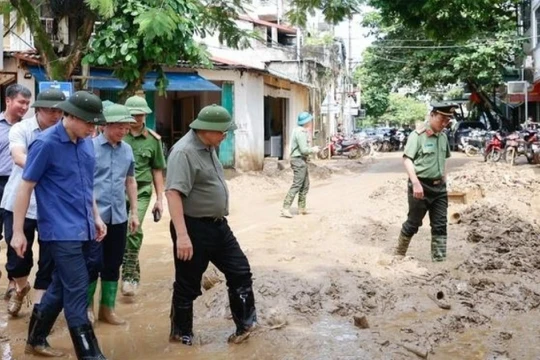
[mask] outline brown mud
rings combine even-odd
[[[540,185],[536,168],[526,165],[515,166],[485,164],[458,156],[450,162],[449,186],[451,191],[473,193],[464,204],[451,204],[449,211],[460,215],[460,223],[449,226],[448,261],[435,264],[430,261],[429,218],[413,240],[407,258],[395,262],[391,254],[407,211],[405,178],[399,154],[388,154],[376,159],[358,162],[346,160],[318,161],[311,164],[312,188],[308,197],[309,215],[286,219],[278,217],[281,203],[292,178],[291,169],[275,169],[264,174],[234,174],[229,181],[231,196],[230,224],[252,265],[260,328],[245,345],[229,346],[225,341],[232,329],[224,277],[211,267],[203,280],[203,294],[195,303],[196,344],[192,348],[168,343],[169,315],[173,270],[167,213],[161,223],[152,223],[150,214],[145,223],[145,240],[142,252],[142,286],[138,296],[131,300],[118,296],[118,313],[129,321],[127,326],[96,325],[96,332],[105,354],[111,359],[382,359],[540,359],[540,344],[537,340],[540,329],[540,229],[535,220],[540,213],[539,197],[534,193]],[[10,340],[0,344],[3,359],[22,359],[30,307],[23,310],[20,318],[8,320],[4,306],[0,310],[0,325]],[[50,343],[65,349],[74,357],[63,317],[50,338]],[[441,309],[435,301],[438,293],[452,307],[448,310]]]

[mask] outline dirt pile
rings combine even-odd
[[[462,223],[469,226],[467,237],[467,241],[477,244],[471,255],[462,265],[468,272],[474,273],[487,271],[507,274],[526,273],[531,275],[540,270],[540,229],[503,205],[494,206],[481,202],[468,207],[462,214]],[[540,273],[534,275],[540,276]]]
[[[448,180],[449,188],[462,191],[468,189],[480,187],[487,191],[496,191],[512,189],[533,190],[540,186],[540,181],[532,168],[528,167],[521,168],[515,167],[502,163],[489,163],[473,162],[467,164],[462,170],[455,172],[449,174]]]

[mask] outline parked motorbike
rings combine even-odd
[[[470,157],[475,156],[479,154],[484,155],[487,141],[487,137],[488,135],[486,131],[480,131],[474,130],[476,131],[471,131],[470,136],[466,137],[461,137],[462,147],[466,155]]]
[[[381,151],[386,152],[396,151],[400,150],[404,141],[405,137],[402,133],[394,129],[393,129],[384,135],[382,142],[382,146]]]
[[[526,157],[528,163],[538,163],[540,150],[540,146],[538,134],[536,131],[527,131],[523,133],[514,132],[507,137],[506,145],[504,155],[506,162],[514,166],[517,158],[522,155]]]
[[[500,132],[492,132],[491,137],[487,140],[486,147],[484,153],[484,161],[498,162],[502,158],[504,150],[505,144],[505,140],[503,136]]]
[[[318,154],[318,157],[322,159],[328,159],[329,157],[346,155],[350,159],[354,159],[359,158],[363,155],[364,151],[357,140],[348,140],[341,136],[335,135],[331,137],[331,142],[321,149]]]

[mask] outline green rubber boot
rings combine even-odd
[[[394,256],[400,258],[401,258],[405,257],[410,243],[412,238],[413,237],[408,237],[406,236],[402,233],[400,233],[398,240],[398,244],[394,252]]]
[[[101,281],[101,297],[99,313],[99,320],[114,325],[122,325],[126,323],[126,321],[116,315],[115,310],[115,306],[116,298],[118,287],[118,281]]]
[[[447,236],[434,235],[433,237],[432,235],[431,248],[431,253],[432,261],[435,262],[441,262],[446,260],[447,246]]]

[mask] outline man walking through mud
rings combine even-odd
[[[103,122],[101,101],[96,95],[83,91],[79,91],[54,107],[64,111],[64,117],[59,123],[40,134],[30,146],[21,184],[18,191],[14,209],[13,237],[11,245],[19,257],[23,258],[28,245],[23,228],[24,221],[32,192],[35,188],[38,218],[38,227],[43,246],[46,246],[52,255],[55,267],[51,284],[47,289],[40,303],[35,305],[31,316],[25,353],[51,357],[61,356],[64,354],[48,345],[47,338],[59,314],[63,309],[76,354],[78,359],[91,359],[106,360],[100,349],[92,326],[87,316],[87,293],[89,282],[89,268],[93,267],[90,251],[91,241],[101,241],[106,234],[107,229],[101,218],[93,196],[95,159],[92,141],[89,136],[93,133],[95,125]]]
[[[403,224],[394,255],[399,259],[405,256],[412,238],[418,231],[427,212],[429,212],[432,239],[431,240],[431,257],[433,262],[440,262],[446,260],[447,230],[447,216],[448,200],[446,184],[446,161],[451,155],[448,139],[442,131],[449,123],[457,107],[451,104],[437,103],[432,105],[429,121],[418,129],[411,133],[404,151],[403,160],[406,171],[409,178],[408,185],[408,197],[409,209],[407,221]]]
[[[302,215],[307,214],[306,205],[306,199],[310,184],[309,180],[308,159],[310,155],[319,151],[318,146],[312,147],[309,146],[313,120],[313,116],[309,113],[303,112],[298,115],[297,122],[297,126],[294,130],[292,135],[290,161],[294,175],[291,187],[285,198],[281,214],[282,217],[290,218],[294,217],[289,210],[294,201],[297,194],[298,196],[298,213]]]
[[[230,228],[226,217],[229,212],[229,194],[224,175],[223,168],[216,154],[216,150],[227,134],[235,128],[228,111],[221,106],[211,105],[202,109],[195,120],[190,124],[191,130],[172,147],[167,166],[166,193],[171,219],[170,230],[173,243],[175,268],[175,279],[171,309],[171,324],[170,341],[191,345],[193,340],[193,301],[201,294],[201,278],[210,261],[225,275],[232,317],[236,325],[236,331],[229,337],[228,342],[238,344],[247,339],[256,325],[255,301],[252,286],[252,276],[249,263]]]
[[[122,286],[121,291],[124,296],[135,296],[138,291],[141,275],[139,259],[139,255],[143,240],[142,226],[152,195],[152,185],[155,189],[156,200],[152,210],[155,220],[158,221],[163,211],[163,205],[162,201],[164,184],[163,173],[166,164],[161,139],[157,133],[147,128],[145,122],[146,116],[152,112],[144,98],[136,95],[127,99],[125,105],[129,110],[135,121],[131,126],[130,132],[125,136],[124,141],[132,147],[135,160],[135,175],[138,190],[137,201],[137,206],[140,225],[136,231],[127,235],[126,246],[122,267]]]

